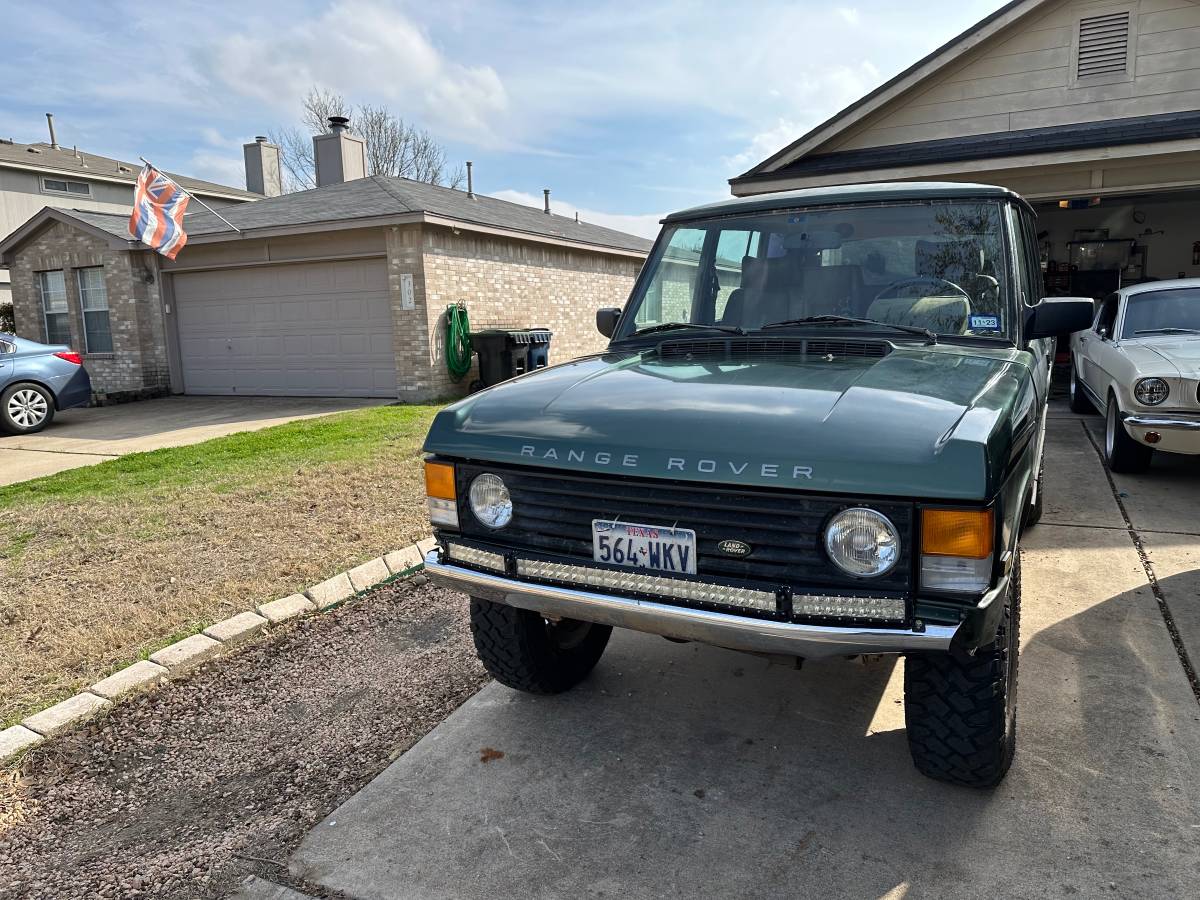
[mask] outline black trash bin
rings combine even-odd
[[[552,332],[545,329],[488,329],[471,334],[472,345],[479,356],[479,380],[473,387],[477,389],[489,387],[548,364],[548,353]]]

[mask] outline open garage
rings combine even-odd
[[[192,394],[222,395],[227,394],[304,396],[394,397],[397,383],[390,303],[385,262],[382,258],[319,263],[273,265],[177,274],[173,276],[183,390]]]

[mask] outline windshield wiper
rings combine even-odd
[[[760,330],[800,325],[866,325],[887,328],[924,337],[928,344],[937,344],[937,336],[933,331],[918,327],[888,323],[875,320],[827,314],[800,318],[765,324]]]
[[[658,332],[681,329],[690,329],[713,330],[736,335],[746,335],[746,330],[737,326],[727,326],[723,325],[677,322],[669,322],[640,329],[633,332],[626,337],[630,338],[647,335]]]
[[[1181,327],[1163,327],[1161,328],[1138,330],[1134,332],[1135,335],[1148,334],[1195,334],[1200,333],[1200,329],[1187,328]]]

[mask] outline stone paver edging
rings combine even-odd
[[[431,537],[336,575],[308,589],[302,594],[295,594],[265,603],[239,613],[150,654],[149,659],[135,662],[98,682],[85,691],[27,717],[19,724],[0,731],[0,766],[14,761],[27,750],[111,707],[115,700],[134,691],[151,689],[171,678],[179,677],[262,634],[269,628],[308,614],[326,611],[386,581],[411,575],[423,567],[423,556],[436,545]]]

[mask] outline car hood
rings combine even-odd
[[[1174,367],[1183,377],[1200,378],[1200,336],[1195,337],[1164,337],[1143,339],[1137,347],[1146,355],[1138,360],[1139,367],[1167,363],[1168,369],[1164,374],[1170,374],[1169,368]]]
[[[744,363],[660,360],[652,353],[618,352],[583,358],[510,381],[454,404],[437,415],[424,447],[427,452],[452,457],[630,476],[882,495],[984,500],[995,492],[998,470],[1007,462],[1015,432],[1031,428],[1035,415],[1026,353],[939,346],[895,349],[885,358],[817,360],[777,355]]]

